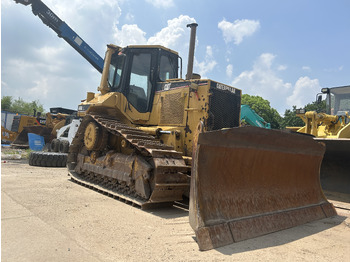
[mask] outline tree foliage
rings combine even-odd
[[[285,110],[285,112],[281,125],[282,128],[289,127],[300,127],[304,126],[304,123],[301,118],[296,115],[296,105],[295,107],[294,105],[292,110],[289,109]]]
[[[12,97],[10,96],[4,96],[1,100],[1,110],[4,111],[10,111],[12,102]]]
[[[267,122],[271,124],[271,128],[277,129],[281,128],[282,117],[279,114],[276,109],[272,108],[269,101],[262,98],[263,97],[257,96],[252,96],[247,94],[243,94],[241,104],[247,105],[252,109]]]
[[[40,112],[44,113],[44,109],[42,104],[37,100],[35,100],[31,102],[26,102],[21,98],[15,99],[15,100],[10,96],[5,96],[1,98],[1,110],[8,111],[15,113],[21,114],[32,115],[34,114],[34,110],[36,110],[36,112]]]

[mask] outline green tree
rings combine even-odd
[[[8,111],[10,111],[12,103],[12,97],[10,96],[5,96],[1,98],[1,110]]]
[[[37,111],[35,112],[40,112],[44,113],[44,109],[42,104],[37,100],[35,100],[31,102],[26,102],[21,98],[19,98],[13,101],[13,98],[10,96],[4,96],[1,100],[1,109],[4,110],[10,111],[14,113],[22,114],[33,115],[35,109]]]
[[[279,114],[276,109],[272,108],[269,101],[262,98],[263,97],[257,96],[252,96],[247,94],[243,94],[242,97],[241,104],[247,105],[249,106],[260,116],[267,122],[271,124],[271,128],[277,129],[281,128],[282,117]]]
[[[284,116],[282,121],[281,126],[282,128],[291,127],[300,127],[304,126],[304,123],[301,118],[296,115],[296,106],[293,106],[292,110],[289,109],[285,110]]]
[[[324,100],[320,102],[318,102],[316,101],[308,104],[304,107],[306,111],[315,111],[319,113],[323,112],[324,114],[326,111],[326,101]]]

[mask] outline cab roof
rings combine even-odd
[[[178,52],[175,51],[171,49],[165,47],[161,45],[130,45],[125,48],[143,48],[158,49],[162,49],[164,50],[172,53],[178,55]]]

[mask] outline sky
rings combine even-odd
[[[103,58],[107,44],[111,43],[121,46],[133,44],[159,44],[177,51],[183,59],[183,72],[186,72],[190,31],[186,24],[198,22],[195,54],[194,71],[202,76],[241,89],[243,94],[258,95],[269,101],[271,106],[283,116],[286,109],[290,109],[294,106],[301,107],[314,101],[321,88],[350,85],[350,67],[350,1],[346,0],[327,1],[323,0],[218,0],[214,1],[200,0],[42,0],[46,5],[65,22]],[[96,92],[102,75],[52,30],[43,24],[39,18],[32,13],[31,7],[17,4],[12,0],[1,0],[1,96],[11,96],[15,99],[20,98],[28,102],[39,100],[47,111],[52,107],[64,107],[76,110],[81,100],[86,99],[86,92]]]

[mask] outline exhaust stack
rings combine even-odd
[[[189,24],[186,26],[191,28],[190,43],[189,47],[188,64],[186,78],[186,80],[188,80],[192,79],[193,71],[194,52],[195,48],[196,30],[196,29],[198,25],[197,23],[191,23],[193,24]]]

